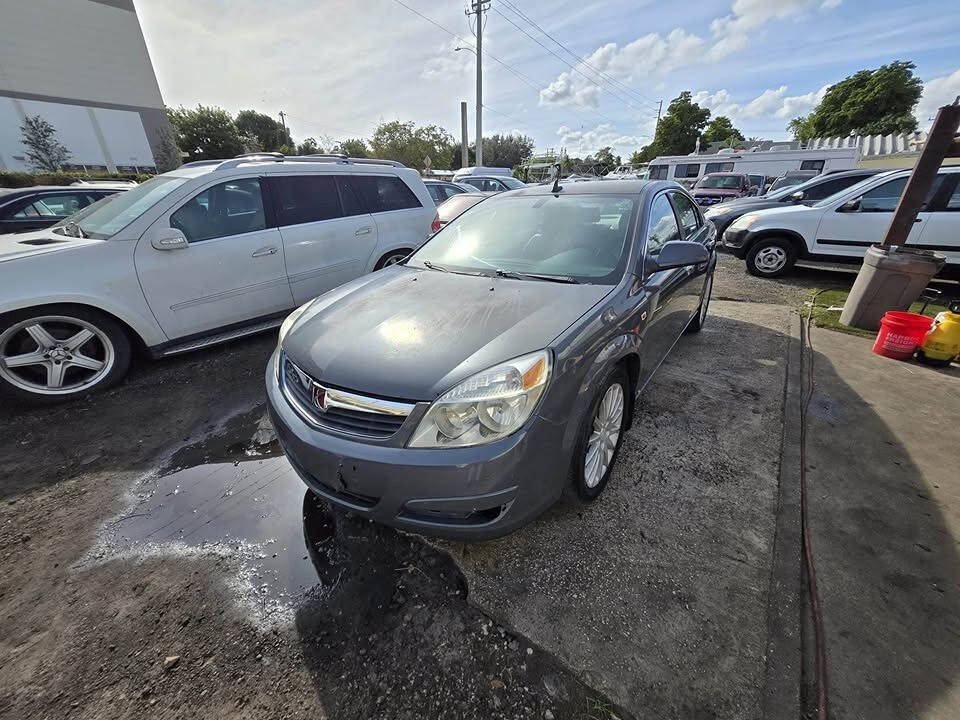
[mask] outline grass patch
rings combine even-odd
[[[614,712],[613,706],[604,699],[595,697],[587,699],[584,711],[578,714],[577,720],[618,720],[618,716]]]
[[[825,290],[816,298],[812,313],[812,318],[815,326],[862,337],[872,338],[876,337],[876,331],[865,330],[844,325],[839,322],[840,314],[849,294],[848,290]],[[945,305],[931,302],[922,313],[931,317],[948,309]],[[817,291],[813,291],[800,308],[801,316],[805,318],[809,308],[809,303]],[[912,304],[908,311],[920,314],[923,302],[919,301]]]

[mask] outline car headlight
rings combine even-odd
[[[285,318],[280,327],[278,337],[278,343],[281,343],[289,331],[302,314],[303,314],[314,301],[313,298],[293,311]]]
[[[498,365],[471,376],[442,395],[430,406],[408,443],[408,447],[468,447],[492,442],[507,436],[522,426],[534,411],[547,383],[551,369],[551,355],[544,349]]]
[[[760,216],[755,214],[746,214],[735,220],[730,227],[730,229],[737,230],[746,229],[760,219]]]

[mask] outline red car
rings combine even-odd
[[[696,184],[691,192],[696,202],[701,206],[709,206],[729,200],[747,196],[751,194],[751,184],[748,174],[720,172],[705,175]]]

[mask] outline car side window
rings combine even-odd
[[[442,186],[431,184],[426,185],[428,192],[433,200],[436,202],[441,202],[445,197],[445,190]]]
[[[666,194],[661,194],[655,198],[651,206],[646,245],[647,252],[651,254],[657,254],[665,243],[681,239],[680,229],[675,214]]]
[[[924,210],[934,212],[960,212],[960,173],[940,173],[937,178],[927,198],[927,203]]]
[[[67,217],[71,215],[90,204],[90,198],[84,193],[67,193],[60,195],[44,195],[15,214],[14,218],[20,219],[30,217]]]
[[[866,176],[849,176],[825,181],[807,189],[804,193],[804,200],[809,201],[820,201],[847,188],[858,182],[862,181]]]
[[[464,190],[452,185],[444,186],[445,195],[445,199],[448,199],[453,196],[465,192]]]
[[[181,230],[190,243],[265,229],[266,225],[260,183],[257,178],[244,178],[227,181],[213,186],[194,196],[170,216],[170,226]]]
[[[278,176],[269,178],[270,186],[276,208],[278,225],[285,226],[315,222],[337,218],[342,216],[336,182],[332,176],[324,175],[305,175],[303,176]]]
[[[359,215],[368,214],[354,187],[349,176],[336,176],[336,182],[339,190],[343,216],[348,217]]]
[[[352,184],[369,212],[374,213],[423,207],[411,189],[399,178],[395,176],[384,175],[382,176],[352,176]]]
[[[700,217],[692,201],[684,194],[674,191],[671,195],[675,209],[684,233],[684,237],[688,238],[695,233],[701,225]]]
[[[894,211],[904,190],[908,178],[904,176],[884,183],[868,191],[861,197],[860,212],[890,212]]]

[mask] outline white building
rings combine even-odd
[[[21,125],[27,116],[40,115],[56,129],[58,139],[71,153],[68,167],[80,167],[95,171],[154,171],[161,130],[168,127],[164,105],[132,0],[0,0],[0,170],[30,170],[21,141]]]

